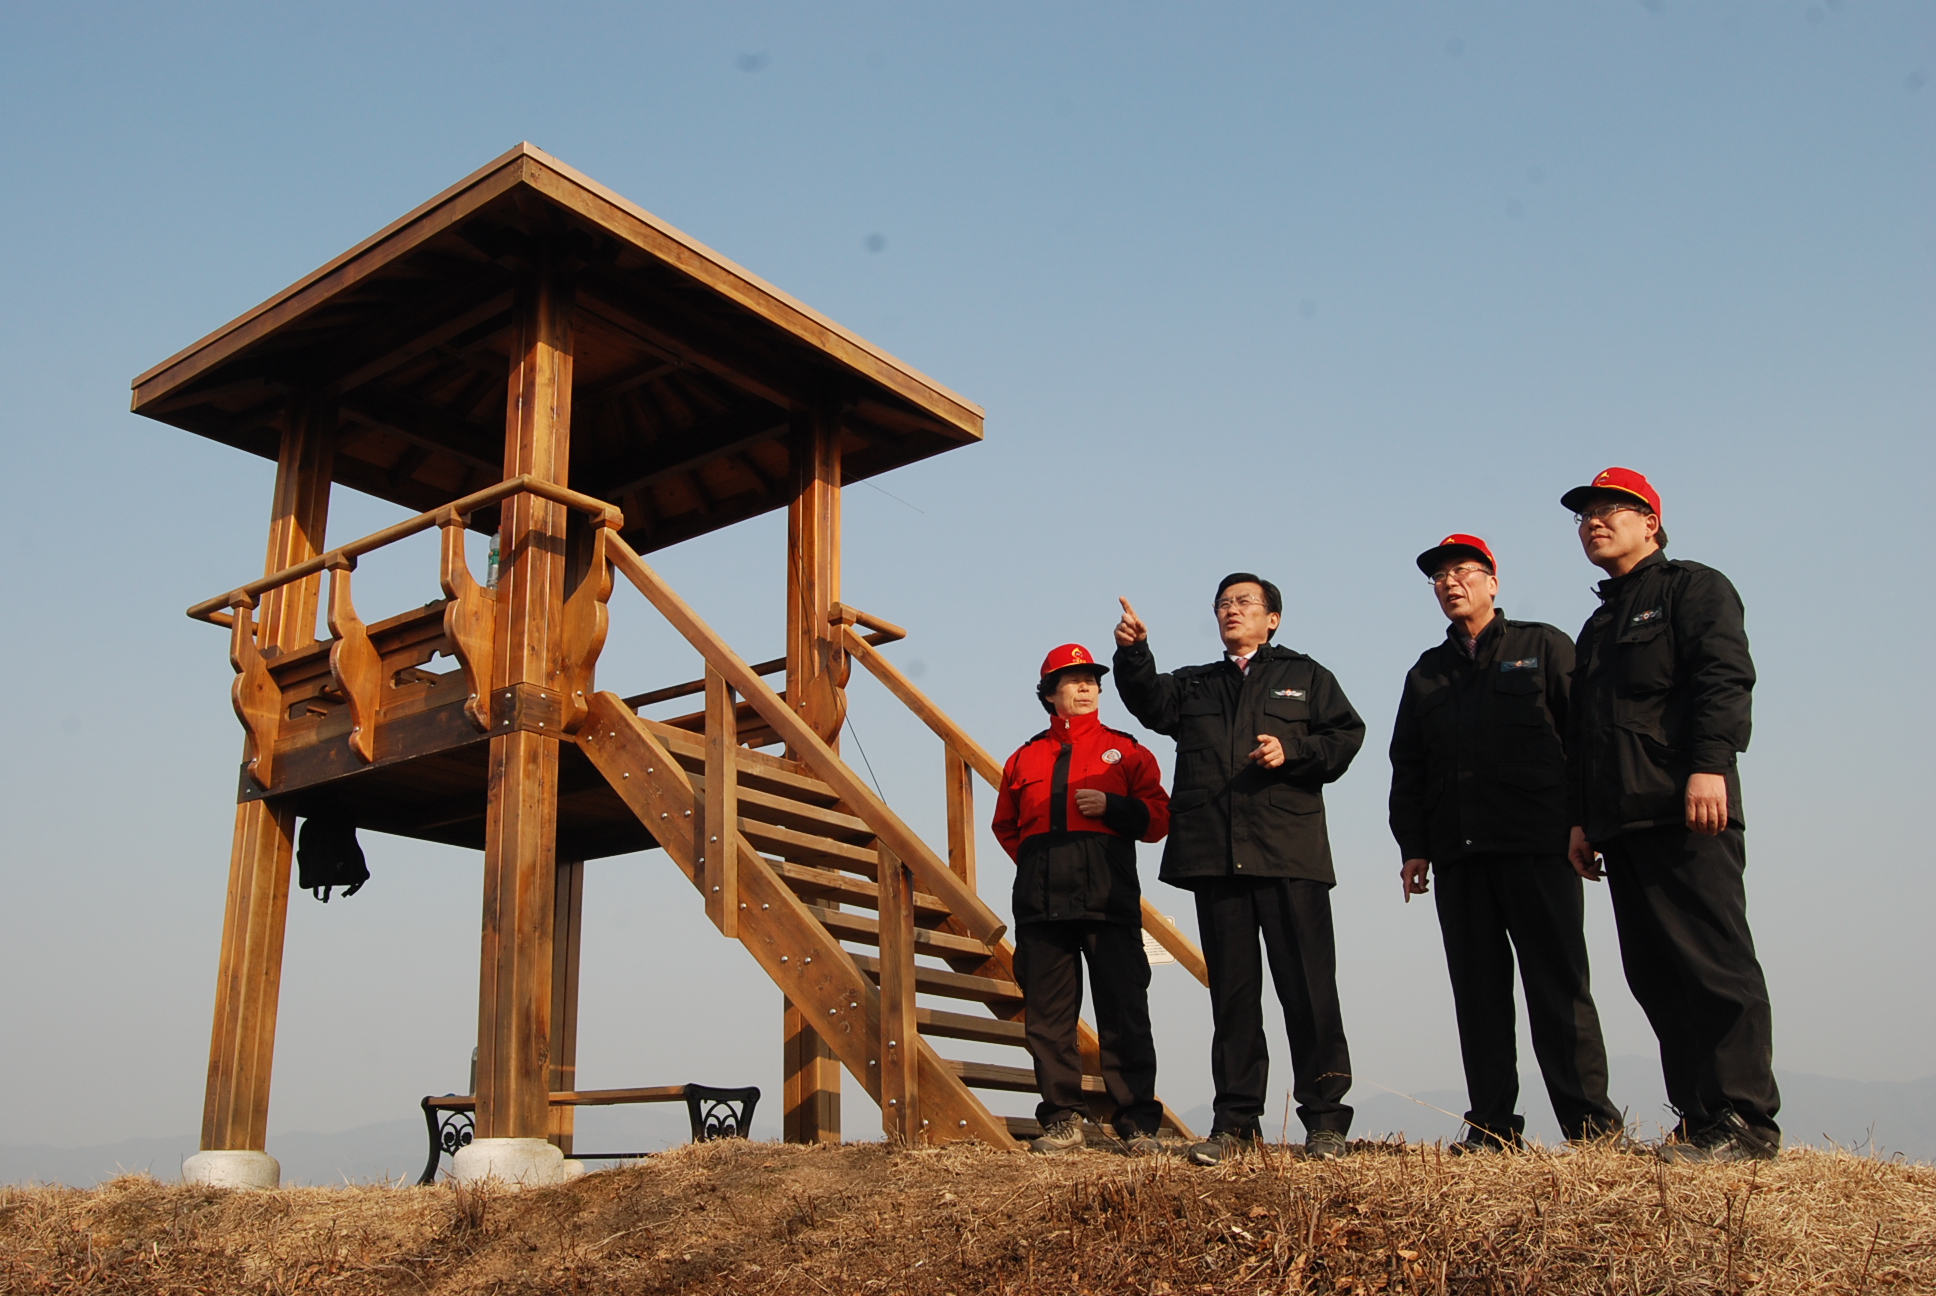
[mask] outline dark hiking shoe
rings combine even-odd
[[[1468,1124],[1463,1138],[1449,1146],[1447,1150],[1450,1155],[1457,1156],[1525,1150],[1523,1140],[1517,1133],[1509,1132],[1503,1134],[1479,1126]]]
[[[1152,1133],[1130,1132],[1123,1141],[1124,1155],[1132,1157],[1144,1157],[1165,1155],[1168,1150],[1158,1136]]]
[[[1205,1141],[1192,1145],[1188,1153],[1188,1160],[1193,1164],[1201,1166],[1215,1166],[1227,1160],[1234,1160],[1250,1152],[1255,1146],[1255,1136],[1228,1131],[1214,1133]]]
[[[1304,1146],[1306,1159],[1321,1160],[1338,1160],[1349,1154],[1349,1147],[1344,1134],[1337,1131],[1320,1129],[1309,1131]]]
[[[1031,1153],[1045,1155],[1061,1154],[1081,1150],[1085,1145],[1085,1137],[1080,1120],[1066,1117],[1047,1126],[1041,1135],[1030,1142],[1029,1149]]]
[[[1755,1130],[1737,1113],[1729,1109],[1714,1121],[1696,1131],[1685,1141],[1670,1142],[1660,1147],[1658,1154],[1662,1160],[1676,1164],[1715,1163],[1774,1160],[1779,1151],[1779,1134]]]

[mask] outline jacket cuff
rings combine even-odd
[[[1705,745],[1694,748],[1691,753],[1691,772],[1725,774],[1732,772],[1736,766],[1736,754],[1731,747]]]
[[[1134,840],[1140,839],[1148,830],[1150,822],[1150,812],[1147,804],[1139,799],[1106,792],[1106,804],[1101,820],[1108,828],[1122,836]]]

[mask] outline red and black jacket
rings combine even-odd
[[[1140,886],[1136,871],[1134,840],[1159,841],[1168,833],[1169,804],[1154,756],[1129,735],[1103,726],[1095,713],[1066,719],[1059,717],[1011,756],[1005,766],[992,827],[997,838],[1018,866],[1012,906],[1017,927],[1032,922],[1082,920],[1140,925]],[[1108,801],[1100,818],[1085,817],[1075,806],[1075,792],[1086,788],[1104,792]]]

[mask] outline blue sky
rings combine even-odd
[[[1372,726],[1365,753],[1331,794],[1342,980],[1358,1075],[1395,1088],[1458,1088],[1458,1056],[1432,909],[1399,904],[1382,754],[1404,669],[1443,626],[1410,556],[1454,528],[1492,540],[1510,614],[1577,629],[1593,582],[1556,497],[1611,462],[1643,469],[1661,488],[1675,553],[1722,568],[1743,591],[1761,679],[1746,779],[1752,916],[1773,989],[1780,1066],[1867,1080],[1936,1074],[1936,1042],[1913,990],[1931,981],[1930,692],[1923,684],[1936,295],[1936,10],[1910,3],[703,6],[11,6],[0,12],[0,99],[11,167],[0,193],[0,501],[10,738],[0,753],[0,1031],[0,1141],[70,1142],[197,1127],[238,747],[223,638],[180,610],[258,570],[271,466],[126,413],[128,380],[522,139],[531,140],[988,408],[987,442],[847,491],[847,600],[911,628],[895,657],[998,755],[1037,728],[1030,674],[1047,646],[1074,638],[1104,650],[1118,593],[1134,599],[1169,666],[1214,655],[1208,592],[1233,567],[1272,575],[1291,602],[1282,640],[1326,662]],[[479,862],[461,852],[375,839],[372,885],[347,903],[292,902],[273,1129],[333,1129],[410,1114],[418,1094],[461,1087],[475,1019]],[[659,856],[592,866],[580,1080],[587,1084],[778,1082],[778,998]],[[665,552],[659,565],[750,659],[779,651],[783,529],[772,517]],[[886,793],[924,828],[938,824],[940,751],[922,730],[861,682],[852,730]],[[1204,994],[1175,969],[1156,973],[1163,1090],[1179,1108],[1208,1100]],[[694,661],[621,589],[600,683],[629,692],[692,677]],[[1622,980],[1604,893],[1588,896],[1598,993],[1614,1053],[1652,1049]],[[368,561],[357,586],[368,616],[435,596],[431,549]],[[339,492],[331,535],[361,535],[398,510]],[[984,837],[984,891],[1003,904],[1009,873]],[[1150,882],[1157,903],[1189,923],[1188,897]],[[849,1134],[869,1135],[874,1116],[850,1095]]]

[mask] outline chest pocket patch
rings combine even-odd
[[[1279,699],[1301,701],[1308,701],[1308,695],[1307,690],[1299,688],[1271,689],[1269,695],[1272,699]]]
[[[1521,671],[1534,671],[1538,669],[1539,663],[1538,656],[1520,659],[1501,661],[1498,669],[1503,673]]]
[[[1671,687],[1674,671],[1674,648],[1664,605],[1630,613],[1623,623],[1616,642],[1618,651],[1616,680],[1620,689],[1630,695],[1644,695],[1665,692]]]

